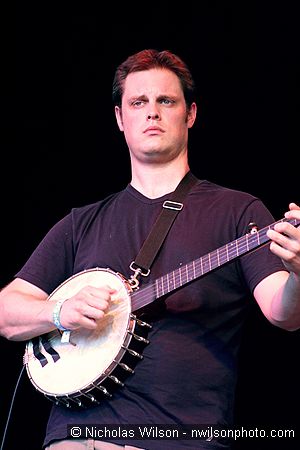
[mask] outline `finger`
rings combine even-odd
[[[97,328],[97,320],[93,318],[85,316],[82,316],[82,318],[79,325],[84,328],[93,330]]]
[[[298,214],[299,214],[298,211],[300,211],[300,206],[299,206],[295,203],[293,202],[289,204],[289,211],[286,212],[285,215],[286,218],[295,218],[299,217]]]
[[[289,209],[292,210],[300,210],[300,205],[299,207],[296,203],[292,202],[289,204]]]
[[[273,230],[269,230],[267,234],[271,241],[270,248],[272,252],[286,261],[289,261],[295,258],[299,253],[300,239],[300,235],[299,230],[287,222],[283,222],[276,225]]]
[[[110,286],[95,287],[93,286],[88,286],[84,288],[84,291],[88,293],[91,297],[102,298],[108,300],[109,300],[112,295],[116,293],[116,291],[115,289],[110,287]]]
[[[101,308],[91,307],[90,305],[86,305],[84,309],[82,311],[82,315],[87,318],[95,320],[99,320],[103,318],[105,314],[107,308]]]
[[[284,247],[280,245],[273,241],[272,241],[270,245],[270,249],[274,254],[280,258],[285,262],[288,263],[292,262],[295,257],[295,253]]]
[[[279,241],[284,237],[295,237],[297,233],[297,231],[295,227],[290,223],[286,221],[285,221],[275,224],[273,230],[268,230],[268,235],[271,239],[276,241],[279,240]]]

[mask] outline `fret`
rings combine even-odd
[[[191,281],[195,279],[194,270],[194,265],[192,264],[188,264],[189,278],[190,282]]]
[[[183,274],[184,275],[183,278],[183,284],[185,284],[189,282],[190,281],[188,271],[188,265],[186,264],[183,269],[184,269]]]
[[[249,251],[249,238],[248,240],[249,236],[247,234],[245,238],[246,242],[246,250]]]
[[[181,268],[179,268],[179,285],[182,286],[182,279],[181,272]]]
[[[205,274],[204,273],[203,266],[203,259],[201,256],[200,260],[201,268],[201,275]]]
[[[189,277],[188,266],[187,264],[186,267],[186,274],[187,282],[190,281]]]
[[[155,290],[158,294],[159,292],[159,296],[163,296],[165,293],[163,288],[162,279],[164,277],[161,277],[155,281]]]
[[[260,243],[263,243],[270,239],[267,236],[267,231],[272,228],[270,226],[265,229],[261,230],[260,234],[259,232],[260,238]]]
[[[220,258],[220,265],[222,265],[228,262],[229,260],[229,258],[228,245],[224,245],[226,246],[220,248],[219,250]]]
[[[163,280],[164,292],[167,293],[169,292],[168,287],[167,280],[167,276],[162,277]]]
[[[235,258],[233,257],[237,256],[236,249],[237,249],[235,241],[233,241],[230,245],[230,259]]]
[[[163,295],[160,291],[159,284],[159,279],[157,279],[155,283],[156,297],[157,298],[161,297]],[[138,290],[137,292],[134,292],[132,296],[132,298],[134,294],[138,294]]]
[[[255,233],[256,238],[257,236],[257,245],[261,244],[260,243],[260,240],[261,232],[257,232],[258,233]]]
[[[180,270],[180,280],[181,286],[185,284],[185,274],[184,267],[181,267]]]
[[[203,274],[202,269],[202,258],[200,258],[195,261],[196,274],[198,278],[200,276]]]
[[[209,262],[209,255],[205,255],[202,259],[203,263],[204,273],[206,273],[210,271]]]
[[[219,268],[220,264],[220,253],[218,248],[217,250],[217,265]]]
[[[218,252],[216,251],[210,253],[210,266],[211,270],[217,267],[219,267],[218,260]]]
[[[209,253],[208,256],[208,260],[209,270],[211,270],[211,253]]]
[[[167,289],[169,293],[170,291],[170,287],[169,278],[169,274],[167,274]]]
[[[196,272],[195,261],[192,262],[193,268],[193,277],[195,280],[196,276]]]
[[[230,245],[226,244],[226,249],[227,261],[229,261],[229,246]]]

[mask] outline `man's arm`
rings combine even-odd
[[[282,328],[293,331],[300,328],[300,229],[287,222],[281,222],[275,225],[274,229],[268,231],[268,237],[271,239],[270,250],[282,259],[288,271],[279,271],[267,277],[258,284],[254,291],[254,296],[264,314],[271,323]],[[285,215],[286,218],[300,220],[300,207],[293,203],[289,204],[290,210]]]
[[[39,335],[52,331],[55,327],[53,319],[53,313],[56,303],[53,301],[46,301],[48,295],[42,290],[36,286],[24,280],[17,278],[5,287],[0,293],[0,335],[10,340],[14,340],[18,341],[27,340]],[[62,326],[70,330],[74,330],[81,327],[94,330],[97,326],[97,321],[103,317],[108,307],[112,295],[117,292],[109,286],[98,288],[91,286],[85,286],[74,295],[64,301],[60,311],[60,322]]]

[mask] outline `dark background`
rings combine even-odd
[[[170,49],[183,58],[191,68],[198,88],[198,120],[190,134],[190,165],[196,176],[258,195],[269,208],[276,219],[282,218],[291,200],[300,203],[299,182],[299,29],[297,9],[287,2],[258,5],[248,1],[241,7],[229,2],[197,2],[175,6],[173,2],[121,5],[92,6],[72,3],[27,2],[18,6],[10,6],[1,14],[2,46],[2,78],[1,101],[3,113],[1,126],[2,148],[1,193],[1,287],[8,283],[50,227],[73,207],[93,202],[124,187],[130,180],[128,152],[122,135],[116,126],[111,99],[111,86],[115,69],[128,55],[145,48]],[[237,394],[237,423],[254,427],[294,428],[299,436],[299,331],[291,333],[272,327],[256,308],[247,325],[241,360],[241,374]],[[4,450],[13,450],[25,444],[29,450],[40,450],[50,403],[35,391],[24,372],[16,395]],[[14,390],[22,365],[24,343],[8,342],[0,338],[2,369],[0,399],[1,437],[6,422]],[[239,440],[236,445],[237,449],[267,448],[278,449],[297,448],[296,440]]]

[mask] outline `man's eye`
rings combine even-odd
[[[132,105],[138,107],[143,105],[144,103],[144,102],[140,100],[135,100],[137,101],[132,102]]]
[[[161,102],[162,104],[166,104],[166,105],[174,103],[175,102],[169,99],[165,98],[166,99],[162,99]]]

